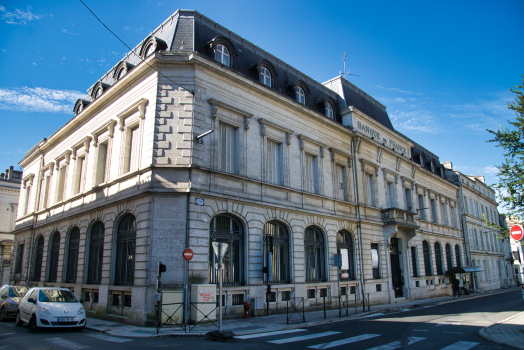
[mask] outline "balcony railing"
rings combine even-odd
[[[381,210],[381,217],[382,221],[386,224],[397,224],[404,225],[412,227],[418,227],[417,223],[415,222],[415,218],[416,214],[412,212],[398,208],[389,208]]]

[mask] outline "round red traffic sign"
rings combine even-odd
[[[183,251],[183,258],[188,261],[190,261],[193,257],[193,251],[191,249],[187,248]]]
[[[514,240],[519,241],[523,238],[524,230],[522,226],[517,224],[516,224],[511,227],[510,232],[511,236]]]

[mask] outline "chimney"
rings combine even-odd
[[[444,167],[445,168],[451,170],[453,169],[452,164],[452,162],[451,161],[447,161],[442,163],[441,163]]]

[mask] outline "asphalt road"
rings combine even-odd
[[[404,347],[409,350],[422,349],[426,350],[439,349],[453,350],[512,349],[482,339],[477,335],[480,329],[500,321],[524,310],[524,301],[520,291],[506,293],[434,306],[393,312],[386,314],[377,314],[363,318],[306,328],[284,331],[280,334],[261,334],[249,336],[237,337],[236,342],[224,344],[193,337],[149,338],[122,338],[89,331],[77,332],[66,330],[47,330],[37,333],[30,333],[26,327],[21,328],[15,327],[13,322],[0,323],[0,350],[45,349],[122,349],[167,348],[214,349],[221,347],[236,349],[305,349],[309,348],[318,349],[336,348],[341,349],[392,350]]]

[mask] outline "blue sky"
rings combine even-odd
[[[485,141],[490,137],[485,128],[496,129],[514,116],[507,108],[507,102],[515,99],[509,88],[521,83],[524,72],[524,2],[516,0],[482,1],[330,1],[267,1],[260,3],[246,1],[84,0],[94,12],[131,47],[135,46],[177,9],[195,9],[321,82],[337,76],[342,69],[343,55],[347,53],[346,70],[355,75],[348,76],[349,80],[385,105],[395,128],[439,156],[441,161],[451,160],[457,169],[467,174],[486,175],[488,184],[495,182],[496,166],[503,161],[502,150]],[[25,153],[41,139],[50,135],[73,117],[72,107],[76,99],[86,94],[86,90],[125,55],[127,49],[95,20],[80,1],[15,1],[3,0],[0,5],[0,118],[3,131],[0,140],[0,171],[17,164]]]

